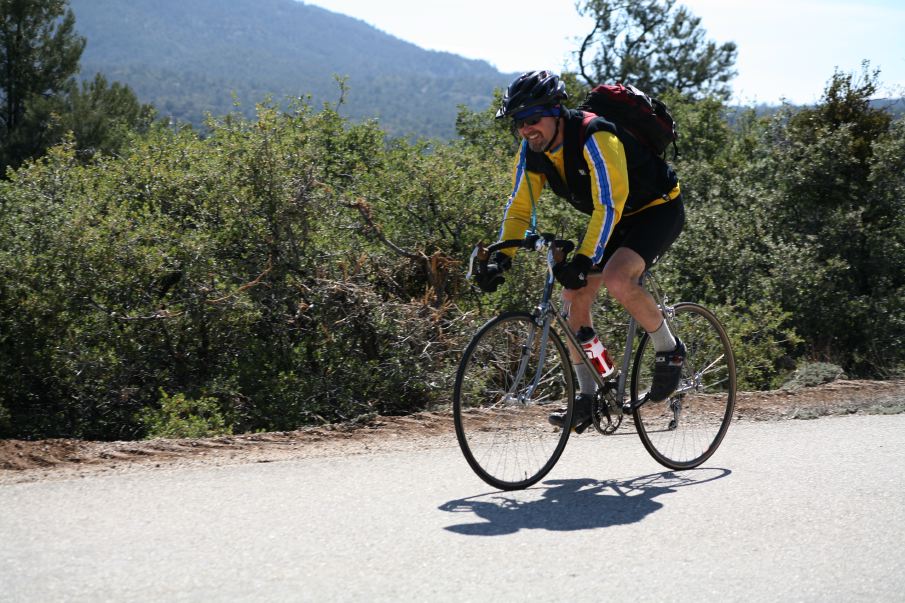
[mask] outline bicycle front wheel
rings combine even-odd
[[[729,426],[735,405],[736,389],[736,367],[728,337],[718,319],[707,308],[691,303],[676,304],[673,322],[676,334],[686,346],[687,355],[681,381],[675,393],[665,401],[644,403],[633,412],[634,423],[644,446],[658,463],[672,469],[690,469],[706,461],[718,448]],[[651,387],[655,356],[652,343],[648,335],[644,334],[639,342],[632,373],[631,394],[633,401],[642,400]]]
[[[574,383],[569,356],[560,338],[551,328],[544,343],[543,330],[529,313],[504,313],[485,324],[470,342],[460,363],[455,384],[453,410],[457,438],[465,458],[478,476],[493,487],[505,490],[522,489],[536,483],[552,469],[564,450],[571,430],[554,428],[547,421],[547,414],[563,406],[570,409],[565,423],[570,425]]]

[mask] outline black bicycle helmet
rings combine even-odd
[[[533,107],[558,105],[563,100],[568,98],[564,84],[557,75],[546,70],[526,72],[515,79],[509,86],[499,109],[496,114],[496,118],[511,116]]]

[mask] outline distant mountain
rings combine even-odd
[[[891,114],[895,120],[905,117],[905,98],[899,98],[887,98],[871,100],[869,105],[873,108],[884,110]]]
[[[491,101],[494,88],[504,87],[512,79],[486,63],[443,52],[428,51],[387,34],[359,20],[291,0],[70,0],[79,33],[88,39],[82,59],[82,77],[89,80],[96,72],[131,86],[143,102],[153,103],[161,114],[200,125],[207,111],[217,116],[234,110],[234,95],[244,113],[251,115],[255,104],[269,96],[282,105],[288,98],[310,95],[315,107],[339,100],[340,92],[333,75],[346,76],[349,90],[340,113],[354,119],[377,116],[383,129],[393,135],[452,136],[458,104],[484,110]]]
[[[760,103],[754,106],[732,105],[727,105],[724,111],[725,117],[730,126],[735,126],[742,116],[753,110],[756,117],[770,117],[784,109],[789,109],[796,111],[807,108],[813,108],[813,105],[776,104]],[[905,98],[886,98],[869,100],[869,106],[873,109],[885,111],[895,120],[905,118]]]

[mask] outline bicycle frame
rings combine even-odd
[[[569,308],[566,304],[560,312],[553,300],[553,292],[555,281],[553,266],[561,260],[560,253],[549,238],[543,236],[535,244],[535,251],[546,250],[547,274],[541,300],[533,313],[536,323],[540,329],[541,339],[537,370],[532,384],[519,396],[514,395],[527,370],[529,357],[537,332],[530,332],[513,384],[503,399],[516,398],[520,403],[531,399],[540,382],[546,357],[547,344],[552,317],[573,348],[580,352],[582,347],[568,322]],[[623,415],[622,403],[625,399],[626,385],[632,359],[632,354],[639,326],[635,318],[629,316],[628,330],[621,365],[613,394],[606,397],[608,410],[616,416]],[[645,287],[652,296],[661,310],[668,325],[672,329],[673,308],[667,305],[650,271],[646,271],[639,280],[639,284]],[[594,377],[600,392],[610,391],[609,385],[597,371],[586,354],[580,353],[581,360]]]

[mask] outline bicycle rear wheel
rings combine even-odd
[[[529,313],[513,312],[503,314],[491,320],[480,329],[466,349],[458,369],[454,392],[453,411],[457,438],[465,458],[478,476],[493,487],[505,490],[522,489],[536,483],[552,469],[564,450],[571,430],[554,428],[546,422],[548,413],[564,405],[570,409],[565,424],[570,424],[574,389],[571,365],[567,351],[560,338],[550,329],[545,347],[542,343],[543,330]]]
[[[718,448],[729,426],[734,408],[736,393],[736,376],[735,363],[728,337],[715,315],[700,305],[689,303],[676,304],[673,325],[687,349],[687,356],[680,384],[674,395],[662,402],[646,402],[633,412],[634,423],[644,446],[658,463],[672,469],[690,469],[706,461]],[[651,385],[654,366],[654,350],[649,336],[645,333],[640,340],[633,367],[630,392],[633,402],[644,398]]]

